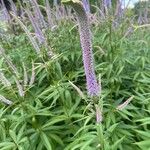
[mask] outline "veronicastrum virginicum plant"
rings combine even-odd
[[[62,3],[71,5],[75,11],[77,16],[79,29],[80,36],[80,40],[82,49],[83,57],[84,68],[85,72],[87,85],[88,95],[92,97],[97,96],[99,95],[101,90],[100,86],[97,81],[94,69],[94,63],[92,49],[92,44],[91,40],[90,29],[89,24],[88,17],[81,1],[77,0],[62,0]]]

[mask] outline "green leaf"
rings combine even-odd
[[[2,150],[9,150],[14,149],[15,145],[7,145],[4,147],[0,149]],[[15,147],[15,149],[16,149],[16,148]]]
[[[48,150],[52,150],[52,148],[49,137],[43,132],[40,132],[40,136],[43,143],[47,149]]]
[[[79,149],[82,150],[86,150],[89,145],[90,147],[90,144],[96,139],[92,138],[91,139],[83,143],[83,146]]]
[[[20,141],[22,136],[23,136],[25,130],[26,124],[24,124],[19,131],[19,132],[17,136],[17,141]]]
[[[124,140],[125,136],[115,142],[112,146],[111,150],[117,150],[119,145],[119,143],[120,145],[123,140]]]
[[[143,141],[134,143],[144,150],[148,150],[146,149],[150,148],[150,140],[145,140]]]
[[[114,124],[107,129],[107,133],[108,132],[112,133],[118,125],[120,123],[116,123]]]
[[[56,142],[57,143],[61,145],[62,146],[64,146],[63,140],[58,136],[55,134],[51,134],[48,136],[50,136],[52,140],[53,138]]]
[[[149,130],[147,131],[135,130],[133,131],[135,131],[142,136],[144,136],[146,138],[150,138],[150,131]]]
[[[150,117],[144,117],[146,118],[136,120],[136,122],[142,122],[142,125],[150,124]]]
[[[62,116],[58,116],[54,117],[45,124],[42,128],[47,128],[45,127],[51,126],[56,123],[64,121],[68,119],[65,115],[60,115]]]
[[[11,142],[1,142],[0,144],[0,148],[8,146],[13,147],[15,147],[15,143]]]
[[[17,143],[17,138],[15,132],[13,130],[9,130],[9,133],[14,142]]]
[[[103,128],[102,124],[97,124],[96,126],[97,130],[97,133],[98,139],[103,148],[104,140]]]

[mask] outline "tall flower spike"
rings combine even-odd
[[[90,13],[90,9],[89,0],[82,0],[83,6],[86,12],[89,13]]]
[[[94,68],[93,58],[92,49],[91,35],[90,32],[89,23],[87,15],[85,11],[82,3],[78,0],[62,0],[62,2],[68,4],[72,6],[76,13],[78,21],[79,26],[80,40],[82,49],[83,57],[84,68],[85,72],[87,85],[88,95],[91,96],[98,96],[100,93],[100,87],[97,82],[95,73]]]

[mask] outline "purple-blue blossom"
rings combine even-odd
[[[98,96],[100,93],[100,87],[96,79],[96,77],[94,69],[94,62],[92,48],[91,36],[89,24],[88,18],[83,6],[84,5],[80,2],[76,2],[76,3],[71,2],[70,4],[71,4],[75,11],[78,19],[79,30],[80,36],[80,41],[82,49],[83,59],[85,73],[86,77],[87,87],[88,95],[91,96]]]
[[[82,0],[83,6],[86,12],[89,13],[90,13],[90,9],[89,0]]]
[[[109,7],[110,8],[112,4],[112,1],[111,3],[112,0],[104,0],[103,2],[105,7]]]

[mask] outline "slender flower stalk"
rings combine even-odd
[[[17,9],[13,1],[11,0],[10,2],[12,10],[15,15],[17,15]]]
[[[33,7],[33,10],[35,14],[35,16],[37,20],[38,23],[39,21],[39,23],[43,29],[44,26],[46,29],[47,26],[43,16],[40,9],[38,4],[36,0],[30,0],[31,3]]]
[[[40,50],[39,46],[36,41],[31,35],[28,29],[23,23],[19,18],[18,20],[18,17],[12,14],[11,14],[20,25],[21,27],[25,32],[33,46],[37,54],[40,54]]]
[[[5,53],[4,49],[1,47],[0,48],[0,56],[2,56],[7,64],[11,69],[16,76],[19,77],[19,73],[16,67],[11,60]]]
[[[111,2],[112,4],[111,0],[104,0],[103,2],[105,7],[109,8],[108,7],[110,8],[111,6]]]
[[[4,86],[9,87],[11,86],[11,84],[7,78],[5,76],[1,70],[0,71],[0,80]]]
[[[24,97],[25,93],[25,90],[24,92],[23,87],[20,83],[18,79],[14,76],[15,81],[17,86],[18,91],[18,95],[19,93],[20,97]]]
[[[85,97],[83,93],[75,84],[70,81],[69,82],[72,86],[78,93],[81,98],[84,99],[85,99]]]
[[[45,0],[46,9],[47,17],[50,28],[52,28],[54,26],[52,18],[52,14],[50,4],[48,0]]]
[[[23,82],[24,80],[24,86],[27,86],[28,82],[28,77],[26,68],[24,62],[22,66],[23,66],[24,78]]]
[[[99,107],[98,105],[94,106],[96,107],[96,121],[97,123],[101,123],[103,120],[102,112]]]
[[[32,62],[32,72],[29,84],[29,86],[32,86],[35,80],[35,69],[34,62]]]
[[[135,96],[132,96],[129,98],[123,103],[116,107],[118,108],[115,109],[119,110],[123,110],[130,102],[134,97]]]
[[[103,8],[105,13],[108,14],[108,0],[103,0]]]
[[[116,17],[120,17],[123,16],[122,2],[119,0],[117,2],[115,15]]]
[[[75,11],[77,16],[79,28],[80,38],[81,45],[82,49],[83,57],[84,68],[85,72],[87,85],[88,95],[91,96],[98,96],[100,93],[100,87],[97,82],[95,73],[94,68],[94,66],[92,48],[91,36],[90,31],[88,18],[83,6],[83,4],[78,0],[64,0],[61,2],[67,3],[71,5]]]
[[[2,0],[1,3],[2,3],[2,7],[4,10],[4,15],[6,20],[9,21],[10,20],[10,16],[5,5],[4,0]],[[8,6],[6,6],[10,8],[9,9],[11,8]]]
[[[39,26],[35,19],[35,18],[30,11],[30,10],[27,9],[26,12],[29,18],[29,20],[30,20],[33,27],[35,31],[36,36],[40,44],[44,43],[45,42],[45,38],[42,32],[42,31]]]
[[[0,102],[4,103],[5,104],[9,105],[13,104],[13,102],[5,98],[4,96],[0,95]]]
[[[83,6],[86,12],[89,13],[90,13],[90,9],[89,0],[82,0]]]

